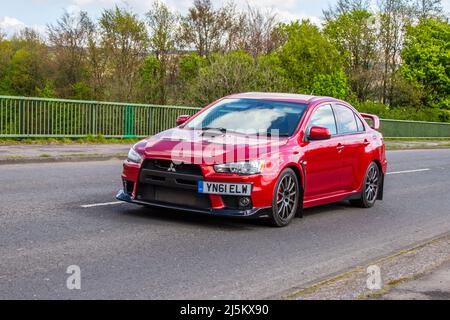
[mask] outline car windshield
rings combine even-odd
[[[272,135],[289,136],[293,135],[306,109],[307,105],[303,104],[286,102],[263,100],[249,99],[225,99],[206,110],[190,121],[184,127],[188,129],[203,130],[213,130],[228,131],[246,134],[253,133],[267,135]]]

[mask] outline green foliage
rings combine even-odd
[[[160,93],[159,89],[160,81],[160,61],[153,55],[148,55],[144,61],[139,71],[141,79],[140,84],[142,95],[140,99],[141,101],[151,103],[158,103],[160,99]]]
[[[286,76],[286,70],[282,68],[280,58],[278,54],[274,53],[271,53],[266,55],[260,55],[257,59],[257,67],[258,67],[256,80],[257,84],[255,90],[259,91],[268,92],[295,92],[295,88],[292,87]]]
[[[179,79],[182,81],[189,81],[193,79],[198,76],[199,70],[207,65],[207,59],[201,56],[197,53],[191,53],[184,56],[178,61],[179,67]]]
[[[419,15],[405,7],[406,1],[380,1],[379,8],[373,13],[359,1],[338,1],[337,8],[327,15],[322,29],[306,20],[279,25],[273,16],[254,11],[240,12],[230,4],[216,9],[210,0],[197,0],[184,17],[171,10],[162,2],[156,1],[143,19],[128,8],[117,7],[105,10],[97,21],[91,20],[85,11],[75,15],[65,14],[54,25],[49,24],[45,41],[29,29],[9,39],[0,36],[0,95],[54,97],[71,99],[96,100],[201,106],[226,95],[246,91],[288,92],[331,96],[346,100],[367,111],[388,118],[450,121],[450,33],[448,20],[431,18],[438,9],[424,2]]]
[[[410,120],[419,121],[429,121],[434,122],[445,121],[449,121],[449,114],[445,110],[433,109],[431,108],[419,110],[409,107],[390,107],[384,104],[375,102],[354,102],[353,105],[358,111],[368,113],[375,114],[381,118],[388,119]]]
[[[249,53],[240,50],[223,54],[215,54],[211,56],[209,63],[199,69],[199,74],[188,82],[188,93],[186,103],[196,106],[202,106],[224,96],[236,93],[251,91],[278,92],[284,92],[292,91],[289,86],[289,83],[284,76],[285,70],[281,67],[279,58],[277,54],[263,55],[255,60]]]
[[[402,53],[402,57],[404,62],[401,68],[401,73],[405,79],[411,82],[423,92],[422,101],[425,107],[450,109],[450,25],[447,21],[435,18],[422,19],[417,26],[409,26],[406,33],[405,46]]]
[[[335,44],[336,48],[341,54],[345,56],[345,61],[347,66],[359,65],[365,62],[375,54],[374,46],[376,45],[376,39],[375,20],[370,12],[363,10],[353,10],[339,15],[335,18],[327,21],[324,26],[324,32],[331,41]]]
[[[7,94],[5,95],[11,94],[9,90],[10,86],[8,74],[8,70],[10,66],[10,62],[13,51],[11,41],[0,40],[0,94]]]
[[[313,25],[308,19],[301,22],[295,22],[288,25],[283,25],[280,27],[287,37],[287,41],[281,49],[279,53],[280,65],[285,70],[285,75],[290,82],[290,84],[297,92],[306,93],[310,93],[313,88],[313,79],[319,75],[332,74],[342,70],[342,61],[339,53],[329,40],[321,33],[317,26]]]
[[[36,88],[36,92],[38,97],[45,98],[56,98],[55,90],[53,82],[49,80],[46,80],[43,88]]]
[[[342,70],[329,74],[320,74],[314,77],[312,85],[312,91],[314,95],[328,96],[333,97],[340,99],[347,99],[349,96],[351,91],[348,82],[346,74]]]
[[[377,36],[375,17],[369,12],[365,10],[352,10],[341,14],[331,19],[327,20],[324,26],[324,33],[333,43],[343,59],[345,68],[349,78],[349,82],[352,89],[360,100],[365,100],[369,97],[373,87],[374,68],[376,56]]]
[[[249,54],[242,51],[237,51],[224,54],[213,54],[210,59],[210,64],[200,69],[198,76],[189,82],[189,95],[186,102],[193,105],[202,106],[224,96],[245,91],[250,91],[254,84],[256,68],[253,58]]]
[[[120,101],[130,101],[137,96],[136,92],[140,65],[144,62],[145,54],[148,49],[149,41],[145,23],[139,19],[137,15],[126,9],[117,7],[104,11],[99,21],[102,37],[102,44],[105,49],[106,55],[106,62],[110,71],[106,97],[109,99]]]
[[[73,93],[75,99],[81,100],[85,100],[90,98],[92,95],[92,91],[89,85],[83,81],[78,81],[72,85],[72,89]]]

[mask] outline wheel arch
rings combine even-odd
[[[300,187],[299,203],[297,211],[296,216],[302,218],[303,216],[303,207],[304,195],[306,184],[306,171],[305,173],[303,164],[289,163],[291,164],[286,165],[280,172],[280,173],[287,169],[289,169],[293,170],[299,182],[301,189]]]

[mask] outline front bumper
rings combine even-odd
[[[126,192],[122,190],[120,190],[116,197],[117,200],[122,201],[129,203],[159,208],[169,209],[197,213],[206,214],[218,216],[227,216],[242,217],[255,218],[267,216],[270,209],[270,207],[259,208],[255,208],[248,210],[221,209],[214,209],[216,208],[208,209],[192,208],[168,203],[150,202],[135,200]]]

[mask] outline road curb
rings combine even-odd
[[[414,280],[434,270],[444,263],[450,260],[450,233],[446,233],[439,236],[379,258],[364,263],[342,272],[325,277],[318,281],[312,282],[303,286],[294,287],[270,298],[271,299],[300,300],[318,300],[380,299],[393,288],[402,283]],[[383,285],[380,289],[370,290],[366,287],[367,275],[367,266],[379,266],[382,272]],[[426,259],[430,257],[434,259]]]
[[[28,164],[43,163],[53,163],[76,162],[103,161],[114,160],[122,160],[126,158],[126,154],[115,154],[113,155],[106,155],[98,156],[100,155],[72,156],[50,157],[42,157],[24,158],[26,157],[10,158],[0,159],[0,165]]]

